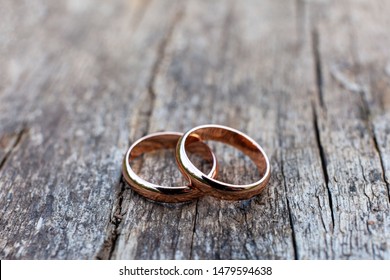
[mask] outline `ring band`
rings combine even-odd
[[[185,133],[179,140],[176,149],[176,158],[179,168],[185,176],[189,179],[191,186],[218,198],[228,200],[237,200],[248,199],[258,194],[264,189],[268,182],[270,177],[270,165],[267,156],[261,147],[253,139],[239,131],[225,126],[217,125],[203,125],[194,128]],[[222,182],[210,177],[198,169],[190,160],[187,154],[187,145],[190,143],[189,138],[194,138],[200,141],[215,140],[230,145],[238,149],[248,156],[256,165],[260,173],[261,179],[253,183],[244,185],[235,185]]]
[[[145,153],[163,149],[174,149],[176,148],[179,138],[184,134],[175,132],[163,132],[147,135],[134,142],[128,150],[124,158],[122,171],[125,181],[138,193],[152,200],[163,202],[182,202],[192,200],[203,195],[204,193],[196,189],[186,186],[171,187],[161,186],[148,182],[137,175],[131,167],[129,162]],[[217,173],[217,162],[215,156],[206,144],[195,139],[189,139],[189,142],[194,144],[189,146],[189,150],[201,156],[208,161],[212,162],[212,166],[211,170],[207,176],[211,178],[215,177]]]

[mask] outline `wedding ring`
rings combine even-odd
[[[252,138],[237,130],[225,126],[217,125],[203,125],[194,128],[185,133],[178,141],[176,149],[176,158],[179,168],[188,179],[191,186],[208,194],[221,199],[230,200],[239,200],[248,199],[260,193],[266,186],[270,177],[270,165],[267,156],[261,147]],[[238,149],[248,156],[255,164],[259,171],[261,178],[254,183],[242,185],[235,185],[222,182],[215,179],[205,174],[196,167],[190,160],[187,153],[187,145],[195,139],[199,141],[215,140],[230,145]]]
[[[137,175],[131,167],[130,162],[143,154],[157,150],[164,149],[175,149],[176,146],[179,139],[182,135],[182,133],[172,132],[162,132],[148,135],[134,142],[128,150],[124,158],[122,172],[125,180],[131,187],[135,191],[143,196],[152,200],[163,202],[182,202],[191,200],[199,197],[203,195],[203,192],[188,186],[171,187],[158,185],[148,182]],[[212,163],[212,167],[207,176],[211,178],[215,177],[217,173],[217,162],[214,155],[206,144],[190,137],[188,142],[193,144],[188,145],[189,152],[193,152]]]

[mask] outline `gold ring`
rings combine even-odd
[[[266,186],[269,180],[271,171],[269,161],[267,156],[259,144],[256,143],[252,138],[237,130],[225,126],[217,125],[203,125],[194,128],[185,133],[178,141],[176,149],[176,158],[179,168],[182,172],[189,180],[191,186],[201,191],[221,199],[230,200],[237,200],[248,199],[260,193]],[[261,178],[257,181],[253,183],[244,185],[235,185],[222,182],[215,179],[199,170],[190,160],[187,154],[187,145],[195,140],[188,141],[191,138],[202,142],[209,140],[219,141],[232,146],[238,149],[248,156],[255,164],[260,172]]]
[[[161,186],[148,182],[137,175],[131,167],[130,162],[145,153],[163,149],[174,149],[176,146],[179,139],[183,134],[175,132],[161,132],[148,135],[134,142],[128,150],[124,158],[122,171],[125,181],[138,193],[152,200],[163,202],[182,202],[192,200],[203,195],[205,193],[187,186],[183,186],[173,187]],[[200,155],[208,161],[212,162],[212,167],[208,175],[211,179],[217,175],[217,162],[214,155],[206,144],[196,139],[190,138],[188,142],[193,144],[189,146],[190,151]]]

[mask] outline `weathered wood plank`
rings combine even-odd
[[[98,2],[42,2],[32,11],[30,6],[7,0],[6,5],[10,14],[1,25],[17,29],[4,37],[6,44],[1,51],[3,73],[0,109],[0,135],[6,135],[14,127],[17,134],[19,125],[24,123],[27,131],[1,169],[0,205],[1,209],[0,258],[67,259],[94,258],[103,245],[106,230],[111,223],[110,211],[117,206],[116,195],[119,191],[120,165],[124,151],[128,144],[130,128],[140,131],[146,124],[140,121],[133,128],[129,124],[132,114],[142,116],[146,113],[133,110],[150,97],[146,93],[160,44],[175,12],[174,1],[164,3],[139,1],[130,3],[125,1]],[[157,17],[163,9],[165,17]],[[21,19],[20,24],[14,19]]]
[[[226,22],[233,21],[234,25],[227,25],[224,32],[218,33],[227,37],[219,40],[226,49],[219,47],[217,52],[211,43],[218,35],[208,38],[192,36],[191,44],[183,48],[183,41],[175,47],[174,36],[167,55],[171,61],[157,81],[160,95],[156,94],[156,104],[154,112],[159,118],[153,118],[156,129],[171,127],[180,129],[183,124],[174,122],[175,119],[185,120],[189,123],[194,123],[192,112],[197,111],[199,123],[212,121],[234,126],[246,130],[245,126],[255,115],[246,115],[255,103],[257,114],[268,107],[278,112],[277,116],[267,115],[259,123],[276,123],[278,130],[273,137],[279,140],[281,172],[286,193],[281,195],[287,197],[287,208],[281,216],[274,219],[286,222],[285,214],[289,212],[293,233],[292,242],[288,233],[280,244],[289,244],[294,247],[296,258],[349,258],[386,257],[365,251],[371,244],[372,237],[370,232],[364,231],[353,240],[338,228],[345,222],[350,226],[361,229],[365,222],[360,223],[356,213],[364,215],[371,211],[358,201],[364,201],[368,195],[363,192],[357,195],[358,202],[351,200],[349,191],[350,179],[347,175],[342,185],[346,191],[335,193],[328,158],[333,155],[334,170],[343,169],[349,162],[339,161],[338,144],[349,147],[355,138],[343,139],[328,151],[327,131],[323,123],[327,118],[322,107],[327,105],[330,94],[335,103],[331,105],[335,118],[344,114],[336,110],[338,104],[341,110],[346,109],[353,112],[357,107],[350,103],[340,102],[340,95],[322,85],[333,72],[319,63],[325,59],[320,51],[322,30],[306,22],[312,15],[307,13],[319,14],[317,10],[325,7],[327,13],[348,12],[346,8],[330,9],[331,4],[319,5],[309,12],[305,3],[298,2],[297,11],[306,18],[293,22],[294,7],[264,2],[258,10],[255,3],[231,8],[226,17]],[[251,202],[244,207],[237,204],[217,202],[210,198],[200,199],[196,206],[196,217],[191,248],[191,258],[278,258],[283,250],[282,258],[286,258],[289,251],[278,248],[274,243],[267,244],[261,236],[268,227],[259,228],[275,212],[264,213],[264,208],[254,206]],[[264,92],[270,92],[278,98],[259,104],[253,91],[257,87],[264,87]],[[205,34],[200,27],[183,22],[183,27],[177,28],[185,34]],[[271,22],[269,29],[253,31],[252,27],[256,25],[256,15],[260,21]],[[365,157],[363,165],[378,171],[378,158],[371,161]],[[383,182],[378,182],[380,198],[378,202],[386,208],[387,203],[383,191]],[[247,215],[252,218],[256,213],[261,213],[258,224],[248,225]],[[359,162],[355,161],[352,172],[356,176],[363,175]],[[221,177],[226,180],[233,180],[238,175],[234,174],[222,173]],[[237,161],[223,154],[218,156],[239,167]],[[141,259],[153,257],[153,249],[140,254]],[[253,45],[261,45],[262,54],[253,54]],[[200,55],[203,45],[197,47],[196,42],[203,43],[207,48],[207,54]],[[352,211],[340,209],[340,204],[351,204]],[[256,73],[255,61],[261,61],[262,68]],[[247,111],[233,110],[242,104],[247,107]],[[384,236],[375,242],[383,245],[388,237]],[[247,25],[240,26],[239,18],[246,18]],[[328,126],[329,131],[337,133],[338,127]],[[192,57],[207,58],[207,60],[197,60],[196,67]],[[189,77],[187,67],[198,75]],[[344,252],[347,247],[354,249],[353,253]],[[242,99],[234,95],[239,88]],[[341,43],[346,39],[341,35],[337,41]],[[180,57],[180,63],[175,63],[175,56]],[[351,55],[350,51],[343,46],[342,50]],[[213,109],[214,115],[210,114],[210,103]],[[275,231],[278,227],[274,224],[270,227]],[[239,124],[239,118],[248,121]],[[368,145],[370,152],[374,151],[373,146]],[[240,61],[236,63],[234,57],[240,57]],[[264,37],[272,33],[272,39]],[[361,102],[358,96],[354,104]],[[266,68],[273,63],[278,66]],[[358,152],[351,157],[363,155]],[[166,107],[177,109],[167,111]],[[146,222],[144,229],[149,232]],[[262,98],[266,99],[267,95],[263,93]],[[375,184],[367,187],[377,188]],[[272,250],[272,256],[266,254]],[[249,89],[244,87],[249,82]],[[381,228],[385,231],[386,223]],[[329,28],[325,20],[325,28]],[[240,12],[246,16],[240,17]]]
[[[280,27],[281,31],[275,33],[281,35],[275,41],[275,68],[272,86],[274,91],[280,93],[277,100],[278,106],[278,125],[279,147],[281,157],[282,173],[287,200],[291,226],[293,231],[293,238],[295,249],[295,259],[322,259],[331,258],[329,251],[331,244],[331,234],[333,226],[332,212],[326,185],[326,175],[323,169],[323,163],[321,159],[321,148],[318,137],[315,115],[313,105],[317,102],[315,57],[312,47],[312,35],[309,24],[306,4],[301,1],[295,1],[295,7],[290,8],[290,20],[286,15],[281,17],[283,25]]]
[[[186,211],[191,211],[191,219],[183,224],[192,223],[193,227],[179,228],[183,221],[173,223],[173,238],[181,240],[182,247],[168,245],[172,238],[159,235],[159,226],[151,226],[150,221],[154,215],[160,215],[159,210],[146,220],[133,219],[133,213],[144,209],[144,205],[130,204],[128,213],[120,228],[123,233],[113,257],[148,258],[191,258],[200,259],[217,258],[251,259],[262,258],[293,258],[297,256],[324,258],[326,254],[325,226],[329,230],[331,220],[329,212],[321,213],[327,206],[328,201],[321,164],[313,122],[311,101],[305,99],[309,91],[308,85],[314,86],[314,74],[311,56],[311,45],[300,53],[290,51],[299,45],[296,29],[295,6],[273,1],[254,2],[250,1],[228,7],[223,2],[217,2],[211,6],[208,2],[190,2],[183,19],[176,28],[166,52],[167,62],[161,66],[156,81],[156,99],[151,121],[151,131],[162,130],[183,130],[197,124],[214,122],[232,126],[246,131],[265,146],[273,164],[274,175],[266,192],[261,196],[245,202],[231,202],[219,201],[212,198],[203,198]],[[217,147],[216,152],[221,162],[225,162],[220,178],[226,181],[249,181],[255,178],[250,165],[238,157],[238,153],[222,147]],[[306,67],[310,68],[304,73],[289,76],[294,67]],[[290,222],[297,224],[297,233],[299,240],[294,240]],[[286,197],[292,201],[293,220],[291,222]],[[182,209],[172,215],[183,219]],[[293,181],[299,171],[302,179],[298,182]],[[152,173],[155,166],[144,166]],[[293,118],[294,126],[289,125],[289,118]],[[311,149],[303,154],[306,144]],[[306,233],[310,224],[313,232]],[[161,242],[157,246],[153,245],[159,238]],[[298,98],[294,98],[296,92],[301,92]],[[284,166],[281,157],[288,161]],[[297,134],[296,144],[292,139]],[[306,83],[307,76],[313,78]],[[285,111],[290,112],[288,116],[283,115]],[[166,250],[170,253],[165,255],[161,254]],[[162,221],[168,218],[159,216]],[[310,130],[312,135],[305,135]],[[143,249],[146,243],[148,250]],[[294,250],[302,250],[299,254]],[[310,57],[302,61],[305,56]]]
[[[365,176],[378,189],[383,193],[380,200],[375,198],[370,197],[375,213],[368,222],[370,232],[373,232],[371,239],[381,236],[381,242],[373,242],[373,257],[380,259],[389,259],[390,237],[388,230],[390,226],[389,211],[389,204],[384,202],[387,198],[390,202],[390,98],[390,73],[389,69],[390,55],[389,49],[383,46],[388,46],[390,42],[390,37],[386,27],[389,23],[388,15],[390,11],[390,6],[388,1],[379,1],[367,6],[364,2],[360,1],[354,5],[351,14],[352,20],[352,28],[356,46],[357,46],[355,59],[358,66],[357,80],[362,89],[360,93],[364,103],[364,107],[368,115],[368,123],[370,130],[375,152],[379,157],[379,164],[375,164],[375,170],[369,169],[365,172]]]
[[[365,66],[359,62],[358,56],[360,45],[356,40],[356,35],[362,32],[360,28],[365,22],[376,21],[372,18],[360,21],[353,20],[352,13],[361,13],[365,6],[377,5],[373,3],[362,5],[354,1],[330,1],[319,8],[326,12],[314,27],[319,40],[317,45],[319,58],[317,62],[320,69],[321,80],[320,89],[324,107],[316,105],[319,136],[324,155],[329,190],[331,197],[334,220],[330,257],[340,259],[361,259],[376,258],[381,259],[390,257],[389,244],[390,237],[388,232],[389,222],[389,199],[387,186],[383,179],[383,172],[380,158],[375,142],[369,110],[372,105],[365,100],[363,86],[358,83],[359,75],[367,75]]]
[[[390,191],[390,96],[389,92],[390,60],[388,31],[390,6],[386,1],[274,1],[140,1],[44,1],[24,4],[1,0],[0,51],[0,184],[0,258],[67,259],[338,259],[389,259]],[[150,132],[165,130],[182,131],[203,123],[218,123],[234,127],[247,133],[263,146],[270,157],[273,173],[268,187],[263,194],[246,201],[230,202],[207,197],[188,203],[168,205],[151,202],[133,192],[122,182],[120,171],[122,157],[129,143]],[[236,183],[254,181],[258,176],[249,160],[239,152],[225,146],[211,143],[221,165],[220,180]],[[169,185],[184,183],[171,155],[156,153],[142,159],[138,167],[141,175],[154,182]]]
[[[388,12],[390,11],[390,7],[388,1],[380,1],[367,5],[361,0],[351,12],[352,28],[357,48],[355,51],[358,67],[357,76],[357,80],[368,115],[371,126],[374,145],[378,152],[381,160],[382,174],[387,185],[387,188],[390,192],[390,96],[390,86],[389,82],[390,74],[390,52],[388,48],[383,46],[388,46],[390,42],[390,37],[386,28],[389,24]]]
[[[223,27],[228,8],[222,1],[208,4],[204,1],[190,1],[183,7],[181,19],[177,22],[167,46],[162,63],[159,67],[153,88],[155,93],[154,108],[150,121],[150,131],[166,130],[183,131],[187,124],[191,125],[203,120],[203,122],[207,121],[207,116],[192,108],[199,108],[213,97],[207,94],[204,83],[202,81],[206,74],[215,70],[210,68],[218,63],[218,56],[219,46],[213,46],[223,39]],[[113,258],[139,258],[143,259],[154,258],[191,258],[192,245],[196,218],[196,202],[169,208],[163,205],[149,204],[135,195],[131,201],[132,192],[128,192],[124,201],[129,201],[125,207],[127,214],[120,228],[120,234]],[[150,174],[155,172],[155,164],[143,166]],[[160,182],[167,185],[176,184],[175,178],[169,178],[165,181]],[[181,50],[179,55],[171,52],[175,45]],[[181,81],[186,84],[177,84],[176,79]],[[150,213],[145,219],[144,212]],[[188,90],[194,90],[197,86],[196,93]],[[166,172],[172,172],[169,168]],[[134,213],[139,213],[134,217]]]

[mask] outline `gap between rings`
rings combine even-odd
[[[165,202],[183,202],[193,200],[205,195],[209,195],[224,200],[241,200],[248,199],[261,193],[266,186],[270,178],[271,173],[269,160],[266,154],[260,145],[247,135],[235,129],[225,126],[212,124],[198,126],[191,129],[184,133],[174,132],[161,132],[150,134],[139,139],[132,144],[128,150],[123,160],[122,173],[126,182],[134,191],[147,198],[154,201]],[[142,155],[142,154],[162,149],[175,149],[175,156],[178,167],[181,172],[188,181],[188,185],[176,187],[166,186],[161,186],[147,181],[140,177],[131,167],[130,162]],[[239,150],[249,157],[256,166],[260,174],[260,179],[253,183],[241,185],[230,184],[217,180],[218,166],[217,160],[213,152],[205,142],[203,142],[208,140],[217,141],[231,146]],[[211,169],[205,174],[193,164],[189,158],[188,152],[196,153],[212,165]]]

